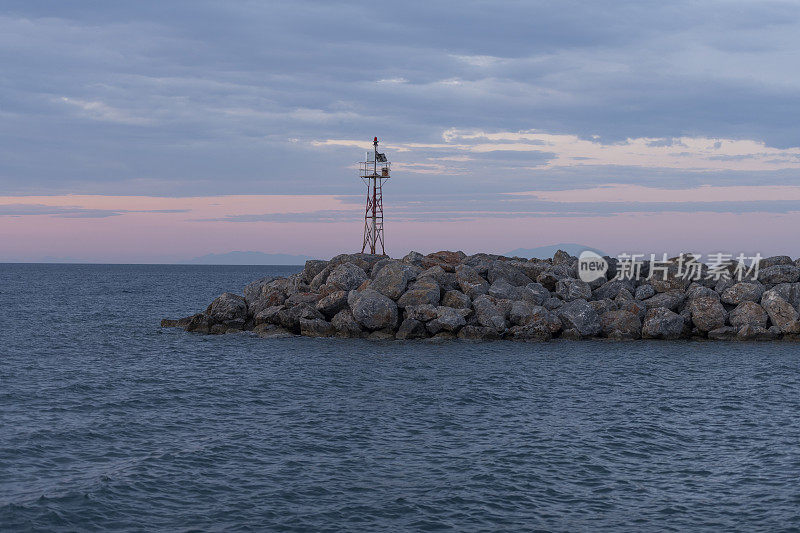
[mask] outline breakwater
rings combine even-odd
[[[162,320],[163,327],[181,327],[191,332],[217,334],[250,331],[263,337],[298,335],[318,337],[363,337],[373,339],[444,339],[544,341],[554,338],[579,339],[600,337],[619,340],[701,338],[716,340],[800,340],[800,262],[784,255],[760,259],[748,268],[739,263],[711,266],[682,257],[637,263],[635,271],[615,258],[598,258],[604,269],[586,276],[581,272],[583,261],[560,250],[551,259],[522,259],[482,253],[468,256],[462,252],[442,251],[424,255],[413,251],[400,260],[372,254],[341,254],[328,261],[308,260],[301,272],[284,278],[262,278],[247,285],[241,295],[226,292],[214,300],[205,311],[184,318]]]

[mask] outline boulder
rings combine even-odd
[[[480,296],[488,293],[489,287],[489,283],[472,267],[468,265],[460,265],[456,270],[456,279],[461,291],[473,300]]]
[[[552,265],[569,265],[573,263],[577,258],[571,255],[567,252],[563,250],[559,249],[554,254],[552,261]]]
[[[458,338],[465,340],[475,340],[479,341],[490,340],[495,340],[501,337],[496,328],[476,325],[468,325],[461,328],[458,334]]]
[[[499,260],[495,260],[489,269],[487,274],[487,278],[490,283],[495,283],[498,279],[503,279],[515,286],[525,286],[533,281],[524,274],[520,269],[515,267],[507,261]]]
[[[619,305],[613,300],[609,299],[602,299],[604,300],[589,301],[590,304],[600,316],[607,312],[617,310],[619,309]]]
[[[253,316],[255,316],[264,310],[274,306],[279,306],[283,305],[287,298],[287,295],[280,289],[265,285],[262,288],[260,293],[253,299],[248,302],[248,313]]]
[[[437,307],[430,304],[424,304],[420,305],[407,306],[404,310],[406,318],[410,318],[422,322],[427,322],[437,317]]]
[[[684,328],[684,319],[678,314],[664,307],[656,307],[648,310],[643,324],[642,333],[642,337],[652,339],[677,339],[682,336]]]
[[[581,336],[585,337],[598,335],[602,329],[599,316],[592,306],[585,299],[578,299],[567,302],[555,311],[561,321],[564,329],[573,329],[580,333]]]
[[[263,324],[256,326],[252,331],[261,338],[281,338],[293,336],[292,333],[281,327],[273,324]]]
[[[648,284],[644,284],[637,287],[635,291],[635,298],[638,300],[645,300],[654,296],[656,292],[652,285]]]
[[[647,309],[646,305],[641,301],[637,300],[627,300],[629,301],[619,302],[619,309],[630,312],[638,316],[640,320],[644,320],[646,315]]]
[[[643,301],[643,302],[648,310],[661,307],[674,311],[685,301],[685,293],[678,291],[671,291],[659,293]]]
[[[279,313],[284,309],[282,305],[272,306],[258,312],[254,317],[254,324],[256,325],[267,324],[280,325]]]
[[[565,303],[561,299],[554,297],[548,297],[542,304],[542,306],[549,310],[554,310],[560,308]]]
[[[686,299],[691,300],[702,297],[712,297],[719,301],[720,295],[715,291],[711,288],[702,285],[697,283],[693,283],[686,291]]]
[[[800,283],[783,283],[775,286],[771,289],[782,298],[792,305],[796,310],[800,311]]]
[[[365,334],[354,318],[351,311],[348,309],[344,309],[335,315],[331,321],[332,326],[336,329],[337,336],[348,337],[361,337]]]
[[[750,324],[746,324],[739,328],[736,337],[739,340],[756,340],[760,341],[767,340],[773,340],[780,337],[779,331],[776,331],[759,326],[755,326]]]
[[[759,262],[759,271],[773,266],[784,265],[793,265],[794,263],[789,256],[771,256],[773,257],[762,258]]]
[[[438,266],[448,272],[454,272],[456,267],[466,259],[466,253],[459,251],[455,252],[451,251],[438,251],[424,256],[421,261],[420,266],[425,269],[435,266]]]
[[[526,290],[522,299],[530,301],[538,305],[542,305],[545,300],[551,297],[551,293],[541,284],[537,282],[532,282],[525,286]]]
[[[284,303],[285,307],[292,307],[298,304],[302,303],[306,303],[314,305],[322,298],[321,294],[313,292],[298,292],[293,294],[286,299]]]
[[[438,285],[431,279],[423,281],[417,280],[397,301],[397,306],[404,308],[413,305],[417,305],[430,304],[435,306],[439,304],[440,300],[441,291]]]
[[[463,310],[458,310],[440,305],[437,309],[437,317],[431,321],[427,322],[426,326],[429,332],[434,335],[442,331],[454,333],[466,324]]]
[[[767,290],[763,295],[761,301],[761,305],[767,313],[773,325],[778,326],[783,333],[788,333],[793,334],[800,333],[800,323],[798,320],[800,316],[795,308],[788,302],[780,296],[778,292],[774,290]]]
[[[302,278],[303,282],[310,285],[314,278],[328,265],[328,261],[318,260],[307,260],[304,267],[303,272]]]
[[[457,290],[450,290],[445,292],[444,296],[442,297],[441,304],[445,306],[457,309],[469,309],[471,306],[471,299],[465,294]]]
[[[784,283],[794,283],[800,281],[800,268],[792,264],[780,264],[765,268],[760,270],[758,278],[762,283],[773,285]]]
[[[727,314],[719,300],[715,297],[704,296],[691,300],[689,306],[692,321],[695,327],[704,332],[708,332],[725,326]]]
[[[310,304],[306,303],[301,303],[289,309],[283,309],[279,311],[276,316],[279,325],[294,333],[298,333],[300,328],[300,319],[320,319],[324,320],[324,316]]]
[[[393,300],[397,300],[406,290],[407,284],[409,280],[409,274],[408,270],[404,264],[398,261],[393,261],[382,266],[369,285],[370,288],[388,297]]]
[[[188,332],[203,333],[207,334],[211,332],[211,329],[214,324],[212,319],[205,313],[199,313],[190,317],[184,329]]]
[[[732,326],[739,329],[745,326],[758,327],[766,329],[768,321],[768,316],[765,310],[759,304],[752,301],[742,301],[730,314],[729,321]]]
[[[315,337],[326,337],[333,336],[336,332],[336,328],[328,321],[321,319],[307,319],[303,318],[299,320],[300,328],[300,334],[304,336]]]
[[[371,289],[365,289],[359,296],[352,311],[354,319],[364,328],[371,330],[377,330],[387,328],[394,328],[397,326],[398,314],[398,306],[391,299],[376,291]]]
[[[625,290],[629,293],[634,290],[632,282],[628,280],[612,279],[605,282],[593,291],[593,297],[596,299],[613,299],[617,297],[621,290]]]
[[[420,267],[424,257],[421,253],[414,251],[410,251],[407,255],[403,257],[402,262],[411,265],[415,266]]]
[[[532,324],[514,326],[508,330],[507,335],[508,338],[518,341],[532,342],[539,341],[546,341],[552,338],[552,334],[549,328],[545,325],[537,323],[530,323]]]
[[[316,309],[324,315],[329,318],[334,316],[342,310],[346,308],[348,304],[348,292],[341,290],[343,291],[336,291],[321,299],[316,304]]]
[[[602,334],[607,337],[620,340],[627,339],[636,339],[640,338],[642,329],[642,323],[638,315],[624,310],[613,310],[605,313],[600,316],[600,320],[602,329]]]
[[[248,307],[260,296],[263,289],[265,287],[277,278],[274,276],[268,276],[259,279],[245,286],[243,293]]]
[[[572,277],[569,267],[563,266],[559,266],[557,267],[552,267],[544,271],[537,277],[535,281],[541,284],[546,289],[551,292],[555,291],[556,285],[559,280]]]
[[[484,295],[477,298],[473,301],[473,307],[477,324],[484,327],[492,328],[499,333],[505,329],[506,325],[504,313],[496,304],[495,300],[490,297]]]
[[[558,297],[565,301],[570,301],[580,299],[589,301],[592,297],[592,291],[588,283],[581,280],[569,278],[558,280],[555,292]]]
[[[358,288],[363,282],[367,280],[367,275],[364,269],[350,262],[345,262],[335,267],[328,276],[325,284],[331,288],[331,292],[338,290],[349,291]]]
[[[412,318],[406,318],[401,324],[395,336],[396,338],[401,340],[420,339],[428,337],[428,333],[424,323]]]
[[[719,328],[714,329],[708,332],[708,338],[712,340],[735,340],[737,337],[738,331],[736,328],[728,326],[724,326]]]
[[[248,311],[245,297],[227,292],[216,298],[208,308],[207,313],[213,322],[228,324],[234,321],[239,321],[243,324],[248,316]]]
[[[721,301],[728,304],[737,305],[746,301],[756,302],[760,301],[765,289],[761,283],[757,282],[740,282],[724,290],[721,295]]]

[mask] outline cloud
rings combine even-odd
[[[188,212],[188,209],[167,209],[145,210],[105,209],[88,208],[79,206],[53,205],[37,204],[0,204],[0,217],[48,216],[63,218],[104,218],[117,216],[134,213],[143,213],[164,214]]]

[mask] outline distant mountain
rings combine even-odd
[[[301,255],[275,254],[271,254],[253,251],[232,251],[232,252],[217,254],[209,254],[180,262],[180,264],[221,265],[300,265],[304,264],[306,260],[312,259],[312,257]]]
[[[536,258],[541,259],[552,258],[555,253],[559,250],[563,250],[573,256],[579,256],[581,252],[588,250],[603,256],[608,255],[599,250],[583,245],[571,243],[562,243],[529,249],[521,248],[511,251],[504,255],[531,258]]]

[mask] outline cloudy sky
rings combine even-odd
[[[623,251],[800,253],[800,68],[800,3],[747,1],[659,2],[405,1],[401,2],[140,0],[136,2],[4,0],[0,10],[0,260],[34,261],[49,258],[118,262],[170,262],[204,254],[243,250],[323,256],[360,249],[363,192],[354,167],[376,134],[393,163],[394,175],[385,192],[387,251],[396,256],[411,250],[501,251],[574,241],[615,254]]]

